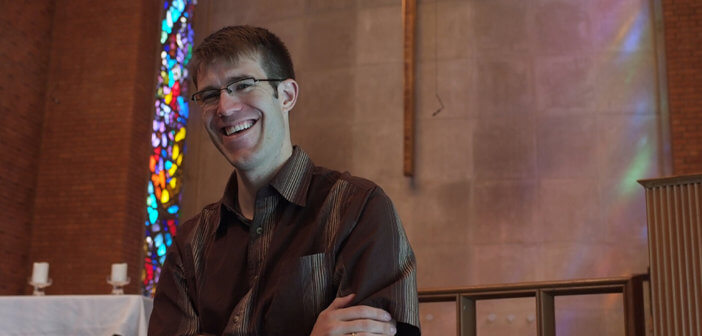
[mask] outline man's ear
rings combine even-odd
[[[298,97],[299,91],[298,85],[296,81],[292,79],[287,79],[284,81],[280,82],[277,89],[278,93],[278,99],[281,105],[283,111],[289,112],[294,106],[296,102]]]

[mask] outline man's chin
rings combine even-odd
[[[250,170],[256,168],[257,164],[256,156],[254,152],[246,151],[242,151],[244,152],[230,153],[225,156],[232,166],[238,170]]]

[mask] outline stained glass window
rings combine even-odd
[[[144,296],[153,296],[155,289],[166,254],[166,249],[171,243],[179,223],[180,193],[182,182],[181,166],[185,149],[186,126],[189,113],[188,101],[186,96],[188,71],[186,67],[191,57],[194,35],[191,23],[195,0],[164,0],[164,15],[161,26],[161,62],[156,94],[151,143],[153,150],[149,159],[150,180],[148,184],[148,193],[146,201],[147,213],[144,247],[143,292]]]

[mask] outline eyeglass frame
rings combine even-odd
[[[224,90],[230,95],[237,90],[229,89],[234,85],[240,82],[248,80],[254,80],[254,85],[260,82],[272,82],[279,81],[281,82],[286,80],[284,79],[272,79],[268,78],[262,79],[258,79],[254,77],[247,77],[243,78],[239,78],[232,81],[227,84],[223,87],[218,89],[207,89],[196,92],[191,95],[191,100],[197,103],[201,106],[208,105],[201,100],[203,99],[196,99],[196,96],[209,91],[218,91],[218,96],[221,96],[221,91]]]

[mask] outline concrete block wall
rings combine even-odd
[[[636,179],[661,175],[666,169],[668,153],[661,150],[668,141],[661,129],[663,115],[656,99],[659,91],[653,12],[649,0],[606,1],[538,0],[530,2],[461,0],[418,1],[416,175],[411,180],[402,176],[402,1],[285,1],[261,0],[232,3],[200,0],[196,13],[196,30],[200,39],[222,26],[236,24],[263,25],[279,35],[290,47],[302,95],[291,115],[292,140],[306,149],[317,164],[367,177],[381,185],[395,202],[417,256],[419,288],[611,276],[646,272],[648,261],[644,198]],[[189,156],[185,160],[184,218],[193,214],[203,205],[219,198],[230,168],[203,132],[195,108],[189,129]],[[617,334],[621,308],[615,295],[591,300],[568,301],[559,307],[559,328],[564,332],[579,330],[578,325],[600,326],[586,330],[590,334]],[[522,302],[501,307],[496,303],[485,303],[481,319],[495,312],[502,314],[495,324],[485,323],[481,330],[489,334],[527,334],[535,325],[526,321],[534,303]],[[440,305],[422,306],[422,322],[427,335],[449,334],[455,326],[445,315],[448,310]],[[510,327],[504,317],[511,313],[520,319]]]
[[[420,287],[428,287],[615,275],[646,271],[645,206],[635,179],[659,175],[661,157],[668,154],[659,152],[659,114],[652,13],[648,0],[579,2],[543,0],[532,2],[452,0],[420,1],[418,6],[417,127],[417,167],[414,179],[402,177],[402,34],[401,1],[289,1],[280,9],[271,1],[228,3],[201,1],[197,9],[199,38],[223,26],[233,24],[264,25],[281,36],[291,50],[301,85],[301,97],[291,116],[293,140],[307,150],[318,164],[370,178],[381,185],[393,198],[420,260]],[[231,170],[205,136],[194,109],[185,169],[190,187],[184,194],[185,217],[221,195],[221,182]]]

